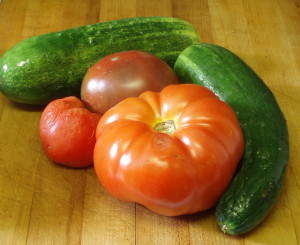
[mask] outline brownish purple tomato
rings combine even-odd
[[[122,100],[128,97],[138,97],[143,91],[151,91],[158,92],[162,90],[166,85],[178,83],[178,79],[172,69],[164,61],[149,53],[141,51],[131,50],[133,51],[125,51],[109,55],[101,59],[88,70],[83,80],[81,88],[81,99],[87,108],[92,111],[102,114]]]

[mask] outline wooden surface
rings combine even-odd
[[[250,233],[239,237],[234,237],[223,234],[216,224],[213,210],[193,215],[173,218],[159,216],[134,203],[127,203],[116,200],[103,189],[95,176],[94,169],[76,170],[60,167],[47,159],[41,147],[38,134],[38,123],[43,108],[17,104],[12,102],[0,94],[0,244],[106,244],[139,245],[157,244],[161,245],[212,244],[273,244],[288,245],[300,244],[300,112],[300,0],[185,0],[85,0],[1,0],[0,5],[0,56],[13,45],[26,38],[35,35],[64,29],[81,25],[128,17],[158,15],[179,17],[192,23],[198,30],[204,42],[216,43],[225,47],[239,55],[259,74],[274,93],[287,119],[290,137],[290,159],[283,190],[273,210],[263,223]]]

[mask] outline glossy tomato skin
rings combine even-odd
[[[44,110],[41,117],[39,126],[41,143],[46,154],[52,161],[66,166],[78,168],[86,167],[92,165],[93,161],[93,151],[95,144],[95,135],[97,124],[100,118],[100,114],[93,113],[86,109],[78,98],[71,96],[64,98],[55,100],[49,103]]]
[[[107,56],[100,60],[88,70],[83,80],[81,88],[81,98],[86,107],[92,111],[102,114],[122,100],[128,97],[137,97],[143,92],[150,90],[151,91],[159,91],[167,85],[178,83],[178,79],[173,71],[164,61],[149,53],[141,51],[132,50],[115,53]]]
[[[94,157],[94,164],[97,175],[104,187],[112,194],[120,199],[139,203],[157,213],[168,216],[174,216],[193,213],[209,209],[215,205],[231,180],[242,155],[244,147],[242,132],[234,111],[224,102],[218,99],[216,95],[205,87],[192,84],[168,85],[160,93],[146,92],[136,98],[128,98],[123,101],[104,114],[97,127]]]

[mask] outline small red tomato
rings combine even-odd
[[[125,51],[109,55],[100,60],[89,69],[83,80],[81,88],[81,98],[86,107],[92,111],[102,114],[122,100],[128,97],[137,97],[143,92],[150,90],[151,91],[158,92],[167,85],[174,84],[179,82],[174,72],[164,61],[149,53],[141,51],[131,50],[133,51]]]
[[[70,96],[62,99],[58,99],[48,104],[42,114],[40,122],[40,136],[42,145],[47,156],[53,161],[57,163],[72,167],[87,167],[93,163],[93,151],[95,143],[95,132],[97,124],[100,118],[100,115],[92,112],[85,108],[80,100],[74,96]]]

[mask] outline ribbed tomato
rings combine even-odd
[[[219,99],[213,92],[202,86],[190,84],[168,85],[160,92],[146,92],[137,98],[129,98],[124,100],[103,115],[97,127],[94,155],[94,164],[97,175],[104,187],[113,195],[120,199],[140,203],[153,211],[166,216],[173,216],[198,212],[213,207],[227,187],[235,171],[244,149],[242,130],[234,112],[229,105]]]

